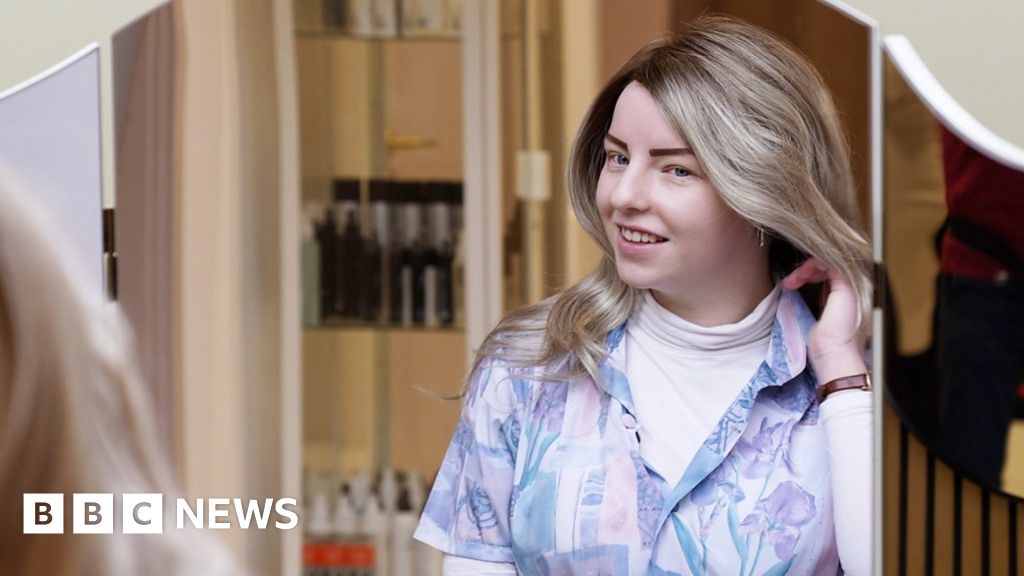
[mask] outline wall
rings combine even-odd
[[[931,71],[956,100],[984,125],[1000,136],[1019,146],[1024,146],[1024,115],[1019,113],[1019,96],[1024,90],[1024,34],[1020,34],[1020,23],[1024,21],[1024,3],[1010,0],[985,0],[968,4],[957,0],[905,0],[898,2],[883,0],[848,0],[848,4],[878,21],[883,35],[900,34],[907,36]]]
[[[0,21],[3,25],[0,35],[0,54],[4,55],[3,66],[0,66],[0,91],[32,77],[67,57],[90,42],[100,42],[101,115],[104,205],[112,205],[114,166],[113,143],[113,104],[111,46],[111,37],[114,32],[163,2],[164,0],[23,0],[0,2]]]

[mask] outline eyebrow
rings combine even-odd
[[[654,157],[680,155],[688,155],[695,156],[691,148],[687,147],[681,147],[677,148],[655,148],[649,150],[649,156]],[[623,141],[610,133],[606,133],[605,138],[611,142],[629,152],[629,146]]]

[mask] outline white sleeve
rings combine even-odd
[[[517,572],[513,563],[492,562],[444,554],[443,558],[442,571],[443,576],[515,576]]]
[[[873,562],[873,491],[872,454],[873,448],[872,393],[859,390],[846,390],[831,394],[821,405],[820,409],[825,428],[832,482],[834,518],[837,546],[844,573],[852,576],[871,575]]]

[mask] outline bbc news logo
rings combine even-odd
[[[193,504],[184,498],[176,498],[175,503],[176,529],[184,529],[187,524],[199,529],[232,529],[231,519],[232,513],[239,529],[266,529],[270,526],[284,530],[294,529],[298,524],[297,503],[294,498],[247,500],[236,498],[197,498]],[[164,495],[157,493],[125,494],[120,498],[121,534],[160,534],[164,532]],[[74,493],[72,497],[72,532],[78,534],[112,534],[114,530],[114,495],[107,493]],[[23,498],[23,534],[63,534],[65,529],[64,493],[24,493]]]

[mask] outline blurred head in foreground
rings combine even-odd
[[[157,441],[148,396],[135,365],[131,332],[117,306],[95,299],[96,292],[82,289],[89,279],[62,247],[71,245],[33,199],[32,191],[21,188],[0,168],[0,571],[4,574],[236,574],[241,572],[218,543],[193,530],[174,530],[171,504],[178,492],[170,468]],[[152,535],[121,535],[121,497],[123,493],[164,493],[165,533]],[[113,493],[114,534],[72,535],[72,493]],[[24,493],[64,493],[64,534],[23,535],[22,506]]]

